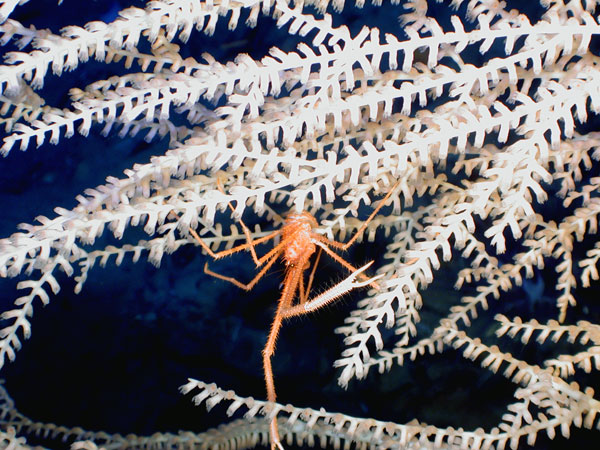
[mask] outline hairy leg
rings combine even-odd
[[[265,274],[270,268],[277,259],[278,255],[279,254],[275,254],[258,273],[249,283],[245,284],[233,277],[222,275],[213,271],[208,268],[208,263],[205,263],[204,270],[205,273],[214,277],[231,283],[238,287],[247,291],[251,290],[255,285]]]
[[[374,210],[357,231],[354,235],[348,242],[344,243],[331,240],[324,238],[329,245],[343,251],[348,249],[364,232],[369,223],[370,223],[384,205],[398,185],[399,185],[400,181],[397,181],[392,187]]]
[[[303,304],[295,305],[282,310],[281,314],[282,318],[289,318],[308,314],[324,307],[330,304],[351,290],[373,284],[377,280],[384,276],[380,275],[361,281],[356,280],[372,265],[373,261],[369,263],[356,270],[346,278],[315,298]]]
[[[269,253],[260,258],[255,259],[256,255],[253,251],[255,245],[266,242],[274,238],[280,234],[280,230],[277,230],[265,236],[250,241],[244,244],[241,244],[232,248],[218,252],[213,252],[197,233],[196,231],[190,228],[189,230],[192,236],[198,243],[209,255],[215,259],[219,259],[241,251],[247,249],[252,249],[253,257],[255,264],[259,267],[267,260],[269,259]]]
[[[326,238],[320,236],[313,242],[323,250],[330,256],[344,267],[351,272],[356,272],[358,269],[353,266],[340,256],[327,247],[326,243],[329,242]],[[375,289],[379,289],[379,285],[374,282],[370,285]],[[368,277],[361,273],[360,276],[361,278],[365,279]]]

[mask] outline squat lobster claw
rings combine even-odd
[[[190,228],[190,233],[202,248],[215,260],[245,250],[249,250],[256,265],[260,270],[250,282],[245,284],[234,278],[222,275],[210,270],[207,263],[204,268],[205,273],[231,283],[244,290],[250,291],[277,260],[281,256],[285,266],[285,274],[280,296],[267,341],[262,353],[264,373],[268,402],[276,402],[276,397],[271,360],[274,353],[277,338],[283,319],[309,314],[330,304],[353,289],[368,286],[379,289],[377,282],[383,275],[368,278],[364,272],[372,265],[372,261],[359,268],[355,267],[331,249],[345,251],[362,235],[368,224],[376,215],[399,184],[398,181],[348,242],[344,243],[331,240],[313,231],[318,225],[316,220],[309,212],[292,213],[288,215],[282,228],[263,237],[252,240],[250,232],[242,220],[240,220],[247,242],[227,250],[219,252],[213,252],[194,230]],[[348,277],[313,299],[308,299],[317,265],[323,251],[352,273]],[[271,418],[270,429],[271,450],[279,449],[283,450],[280,440],[276,416]],[[280,242],[259,259],[255,251],[255,246],[273,239],[278,236],[282,236]],[[310,259],[318,247],[318,251],[306,286],[304,279],[304,271],[310,267]],[[219,183],[219,190],[223,190]]]

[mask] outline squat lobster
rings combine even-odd
[[[247,242],[227,250],[215,253],[200,237],[195,230],[190,229],[190,233],[210,256],[217,259],[248,249],[257,267],[264,266],[250,282],[245,284],[232,277],[225,276],[211,271],[206,263],[204,267],[205,274],[227,281],[247,291],[251,290],[281,255],[285,266],[285,275],[282,289],[277,308],[266,344],[262,352],[264,372],[268,402],[276,402],[276,397],[271,360],[275,350],[276,339],[284,319],[311,313],[331,303],[352,289],[369,285],[376,289],[380,288],[376,282],[382,275],[369,278],[363,273],[371,266],[373,261],[357,269],[336,253],[330,247],[343,251],[347,249],[362,235],[368,224],[376,215],[388,199],[398,183],[396,183],[367,219],[348,242],[344,243],[331,240],[313,231],[318,225],[316,220],[309,212],[292,213],[288,215],[282,228],[263,237],[252,240],[250,232],[244,223],[240,220]],[[322,250],[351,272],[350,276],[313,299],[308,299],[314,276]],[[274,248],[260,258],[256,255],[255,246],[281,235],[281,240]],[[271,449],[283,449],[280,440],[276,416],[270,422],[270,431]],[[310,267],[309,260],[319,247],[315,261],[306,286],[304,282],[304,271]],[[298,302],[293,303],[298,292]]]

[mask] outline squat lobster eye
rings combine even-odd
[[[247,291],[253,288],[280,256],[284,260],[285,276],[280,286],[281,294],[266,344],[263,350],[263,365],[268,401],[275,402],[276,398],[271,361],[273,355],[278,334],[284,319],[308,314],[330,304],[353,289],[369,285],[374,288],[380,289],[376,281],[384,275],[368,278],[364,273],[371,265],[372,261],[358,269],[331,249],[345,251],[362,235],[368,224],[376,215],[391,195],[400,182],[397,182],[348,242],[344,243],[331,240],[312,231],[318,226],[316,219],[308,212],[290,213],[281,229],[275,231],[263,237],[252,240],[249,230],[241,219],[240,224],[244,232],[247,242],[227,250],[215,253],[199,236],[195,230],[189,229],[190,233],[202,248],[215,260],[243,250],[249,250],[259,271],[249,283],[245,284],[232,277],[225,276],[211,271],[205,263],[204,272],[212,276],[227,281]],[[317,266],[322,251],[352,273],[347,278],[313,299],[308,299]],[[272,417],[270,424],[271,450],[282,449],[276,417]],[[273,239],[278,236],[282,236],[280,242],[259,259],[255,251],[255,246]],[[306,286],[303,272],[311,267],[310,258],[319,247]],[[223,192],[220,183],[217,188]],[[230,209],[235,209],[229,204]]]

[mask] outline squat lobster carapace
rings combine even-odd
[[[252,240],[250,232],[244,223],[240,220],[247,242],[227,250],[214,253],[193,229],[189,231],[195,239],[209,255],[216,259],[224,257],[243,250],[249,250],[257,267],[261,268],[259,272],[249,283],[245,284],[234,278],[222,275],[211,271],[206,263],[204,270],[207,274],[229,282],[245,290],[250,290],[265,274],[278,258],[282,258],[285,268],[285,275],[277,308],[263,353],[263,363],[268,402],[275,402],[276,398],[271,361],[275,348],[277,338],[283,319],[309,314],[331,303],[354,288],[369,286],[379,289],[377,281],[382,275],[370,278],[363,273],[371,266],[371,262],[359,268],[355,267],[332,250],[344,251],[350,247],[362,234],[370,221],[374,218],[396,187],[396,183],[348,242],[343,243],[328,239],[314,231],[318,224],[315,218],[308,212],[292,213],[288,215],[282,228],[260,238]],[[352,273],[348,277],[313,299],[308,299],[316,268],[322,252],[324,252]],[[272,417],[270,424],[271,449],[283,449],[280,440],[276,417]],[[277,237],[281,236],[280,242],[260,259],[256,254],[255,246]],[[303,272],[311,266],[310,259],[318,249],[306,286]]]

